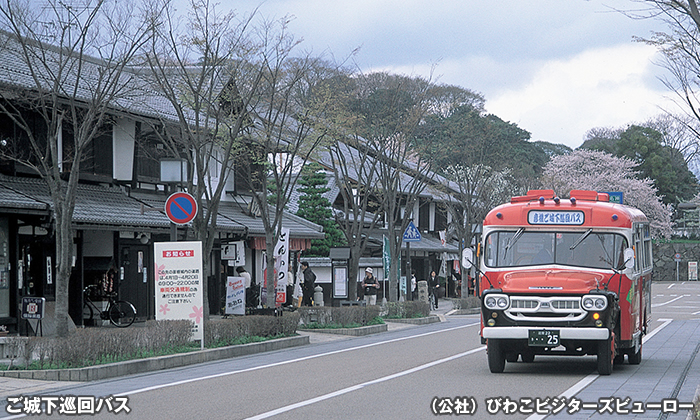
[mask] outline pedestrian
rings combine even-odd
[[[411,277],[411,300],[417,300],[417,281],[415,275],[415,270],[412,270]]]
[[[377,280],[373,275],[373,270],[371,267],[367,267],[365,272],[366,274],[362,282],[363,287],[364,291],[364,298],[367,305],[376,305],[377,296],[377,291],[379,288],[379,284]]]
[[[304,261],[300,263],[301,265],[303,277],[304,283],[303,281],[302,291],[303,295],[302,302],[302,306],[312,306],[313,296],[315,286],[316,276],[310,268],[308,262]]]
[[[430,289],[430,293],[433,294],[435,301],[435,306],[437,310],[438,304],[438,290],[440,286],[438,277],[437,276],[435,270],[431,271],[430,276],[428,281],[428,285]]]

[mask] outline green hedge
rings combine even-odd
[[[216,347],[234,344],[239,344],[241,341],[250,337],[267,337],[290,336],[295,334],[300,318],[299,314],[295,312],[283,312],[282,316],[253,315],[211,320],[205,322],[205,345],[208,347]]]
[[[340,328],[345,327],[367,326],[377,322],[377,318],[379,318],[381,307],[376,305],[368,306],[336,307],[301,307],[296,311],[300,316],[300,322],[303,327],[331,326]]]

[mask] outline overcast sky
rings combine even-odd
[[[434,65],[433,79],[441,83],[460,86],[485,95],[487,111],[530,132],[533,139],[565,144],[573,148],[580,146],[587,130],[597,127],[623,127],[659,114],[661,106],[669,109],[668,98],[672,96],[657,78],[665,73],[657,64],[659,58],[654,48],[634,41],[633,36],[648,37],[653,29],[665,29],[656,21],[630,19],[612,8],[632,10],[640,5],[627,0],[268,0],[222,1],[240,13],[249,13],[259,5],[259,15],[268,18],[293,16],[289,31],[304,40],[302,47],[318,54],[328,54],[339,60],[346,58],[359,46],[359,51],[353,58],[356,67],[364,72],[384,70],[407,75],[428,77]]]

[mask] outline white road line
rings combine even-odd
[[[559,397],[568,399],[572,397],[582,390],[600,376],[596,373],[592,373],[562,393]],[[663,324],[658,327],[644,337],[642,341],[645,343],[674,320],[670,319],[659,319],[659,321],[663,321]],[[549,414],[533,414],[525,420],[541,420],[547,417]]]
[[[133,395],[144,392],[205,380],[264,369],[313,359],[335,354],[347,352],[405,340],[427,336],[439,333],[451,331],[481,325],[478,323],[436,331],[429,332],[417,335],[393,339],[365,345],[328,352],[270,364],[234,371],[224,372],[217,374],[194,378],[158,385],[130,391],[115,395],[122,396]]]
[[[364,388],[364,387],[377,384],[410,374],[447,362],[472,354],[479,352],[487,348],[483,346],[471,350],[438,360],[407,370],[360,384],[349,387],[330,393],[273,410],[249,418],[246,420],[262,420],[289,411],[309,405]]]
[[[670,288],[674,287],[675,283],[670,284],[667,288],[668,289],[672,289]]]
[[[656,304],[652,304],[652,307],[657,307],[664,306],[671,303],[683,298],[685,296],[679,296],[667,302]]]
[[[360,346],[333,351],[270,364],[251,368],[200,377],[153,386],[113,395],[118,396],[128,396],[159,389],[221,377],[279,366],[345,352],[367,348],[389,343],[402,341],[414,338],[422,337],[444,332],[447,332],[479,325],[481,323],[476,323],[467,325],[429,332],[412,336],[398,338]],[[487,347],[483,346],[464,353],[459,354],[437,361],[431,363],[433,365],[461,357],[473,353],[484,350]],[[405,371],[383,378],[355,386],[360,387],[368,385],[375,382],[391,379],[391,376],[398,377],[410,373],[409,371]],[[13,416],[4,417],[3,420],[17,419],[26,417],[26,413]],[[417,371],[429,367],[430,363],[429,364],[417,367],[411,370]]]

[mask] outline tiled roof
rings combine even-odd
[[[417,242],[411,242],[410,247],[411,251],[416,252],[418,251],[423,252],[434,252],[439,253],[446,252],[449,254],[456,254],[459,252],[458,245],[453,242],[447,242],[445,246],[443,246],[439,238],[436,238],[430,234],[422,234],[421,240]],[[377,244],[381,247],[382,241],[382,237],[373,235],[369,237],[371,241]],[[405,250],[408,242],[402,242],[401,249]]]
[[[260,217],[253,217],[247,213],[248,202],[244,198],[239,196],[237,202],[225,201],[221,201],[219,205],[217,221],[217,229],[230,232],[238,232],[242,233],[247,230],[248,234],[252,236],[264,236],[265,232],[264,225]],[[320,239],[325,236],[322,231],[322,227],[285,212],[283,225],[290,228],[290,236],[297,238]],[[142,193],[133,193],[132,196],[152,208],[163,209],[166,201],[167,197],[158,195]]]
[[[141,203],[125,194],[120,187],[109,187],[85,184],[79,184],[77,190],[73,218],[73,223],[79,225],[97,225],[101,228],[114,227],[140,227],[163,228],[169,227],[169,221],[162,212],[146,212],[141,215]],[[53,203],[45,180],[37,178],[17,177],[10,177],[0,174],[0,191],[8,190],[19,196],[37,203],[45,203],[44,207],[53,209]]]
[[[50,206],[45,202],[39,201],[33,198],[12,189],[0,183],[0,209],[13,210],[20,210],[24,211],[31,210],[48,212]]]
[[[170,222],[165,213],[164,208],[167,197],[162,194],[134,192],[128,195],[120,187],[84,184],[78,186],[73,218],[74,227],[89,227],[93,229],[144,228],[166,229],[170,227]],[[47,184],[43,179],[0,175],[0,209],[33,210],[43,210],[47,211],[53,207]],[[246,214],[247,203],[238,203],[221,201],[217,221],[217,229],[221,231],[243,233],[247,230],[251,236],[264,236],[265,232],[261,218]],[[284,226],[290,228],[290,236],[295,238],[320,239],[324,237],[321,226],[314,224],[296,216],[286,213],[284,217]],[[142,206],[152,210],[142,211]]]
[[[66,65],[67,54],[60,56],[57,48],[46,44],[34,50],[34,55],[29,55],[36,78],[31,74],[30,68],[18,42],[14,36],[4,31],[0,31],[0,87],[38,90],[40,84],[42,89],[50,90],[55,83],[55,74],[61,74],[62,79],[60,84],[67,89],[76,88],[75,99],[92,102],[96,86],[104,85],[104,81],[98,80],[107,63],[97,58],[82,56],[82,66]],[[141,72],[126,67],[120,75],[119,91],[111,108],[124,112],[154,118],[178,121],[177,115],[171,104],[164,95],[153,88]],[[80,75],[76,71],[77,67],[82,69]]]

